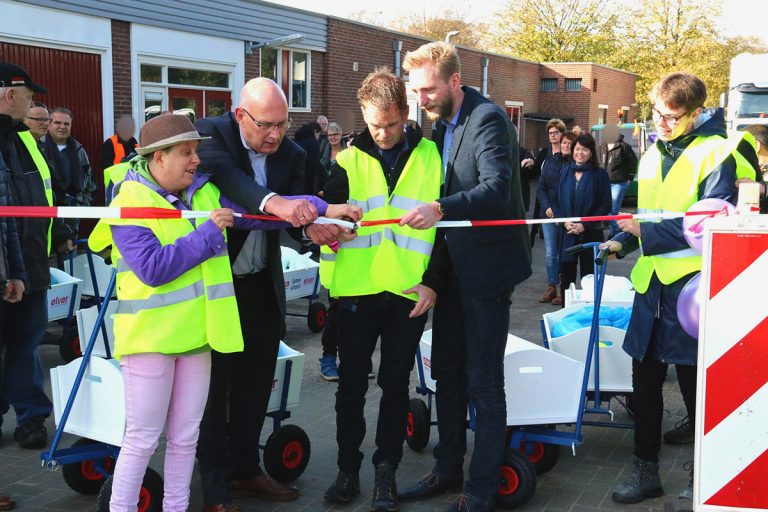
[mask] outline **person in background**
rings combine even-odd
[[[539,205],[539,217],[553,218],[552,204],[556,201],[559,186],[562,167],[562,160],[560,150],[561,139],[566,130],[564,122],[556,118],[550,120],[546,126],[549,142],[549,146],[540,150],[536,160],[540,174],[539,182],[537,190],[537,201]],[[552,303],[558,296],[558,285],[560,281],[560,252],[557,247],[560,236],[559,227],[554,224],[544,224],[540,226],[544,235],[545,247],[545,265],[547,277],[547,287],[539,302],[544,303]]]
[[[605,126],[601,135],[606,142],[601,144],[599,161],[608,173],[610,179],[612,200],[611,215],[616,215],[621,208],[624,195],[637,169],[638,158],[633,149],[624,139],[624,135],[618,132],[618,126],[610,124]],[[615,236],[620,231],[616,221],[610,221],[610,237]]]
[[[578,125],[574,125],[571,129],[570,131],[576,135],[577,137],[585,133],[582,127]]]
[[[571,151],[572,157],[563,168],[557,193],[551,206],[555,217],[578,217],[607,215],[611,206],[610,184],[607,173],[599,167],[594,138],[588,134],[583,134],[575,138]],[[565,295],[565,291],[576,279],[577,263],[582,278],[594,272],[594,258],[592,250],[585,250],[576,255],[568,254],[567,249],[581,243],[603,241],[602,222],[564,222],[558,229],[560,251],[561,297]]]
[[[327,138],[328,143],[325,146],[320,158],[320,162],[323,166],[324,172],[320,181],[318,195],[323,198],[323,191],[332,166],[336,161],[336,155],[348,146],[342,135],[342,129],[338,123],[333,122],[328,125]]]
[[[24,119],[24,124],[29,128],[29,132],[38,143],[47,134],[51,119],[50,114],[46,105],[40,102],[33,102],[32,106]]]
[[[96,186],[87,154],[82,144],[71,135],[73,120],[73,114],[68,108],[58,107],[51,110],[51,123],[45,139],[45,145],[46,155],[53,165],[53,189],[56,206],[88,206],[92,204],[93,194],[96,190]],[[79,228],[79,219],[68,219],[64,222],[69,225],[73,232],[77,233]]]
[[[751,125],[745,130],[753,135],[756,145],[756,151],[760,170],[756,177],[756,181],[760,183],[760,201],[761,213],[768,213],[768,192],[766,182],[768,182],[768,125]],[[743,182],[753,182],[747,178],[737,180],[737,186]]]
[[[619,503],[637,503],[663,494],[659,468],[664,403],[662,387],[670,364],[675,364],[679,384],[689,418],[695,418],[698,342],[684,331],[677,316],[677,302],[683,288],[702,267],[702,255],[690,248],[683,233],[681,218],[641,222],[631,219],[617,221],[621,232],[603,246],[622,257],[642,245],[642,253],[632,271],[631,278],[635,291],[632,313],[622,348],[632,357],[633,407],[635,426],[631,474],[613,490],[612,500]],[[728,137],[723,110],[705,111],[703,107],[707,97],[706,85],[699,77],[688,73],[673,73],[658,80],[649,94],[657,138],[641,158],[638,173],[638,210],[684,212],[702,198],[719,198],[735,204],[737,199],[736,179],[756,179],[757,159],[754,146],[743,136]],[[691,479],[681,498],[692,498],[693,470],[691,466]]]
[[[129,114],[124,114],[119,117],[115,123],[115,133],[103,142],[101,150],[101,168],[106,169],[122,162],[126,159],[130,159],[135,153],[135,149],[138,144],[134,136],[136,127],[133,117]]]

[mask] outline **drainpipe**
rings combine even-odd
[[[398,40],[393,40],[393,49],[395,53],[395,59],[394,72],[397,77],[401,77],[401,59],[402,45],[402,41]]]
[[[487,98],[488,92],[488,71],[489,59],[485,57],[481,58],[482,76],[482,82],[481,91],[483,96]]]

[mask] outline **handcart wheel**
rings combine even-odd
[[[162,508],[164,483],[162,478],[157,472],[150,468],[147,468],[140,490],[137,512],[162,512]],[[106,480],[98,494],[97,507],[97,512],[109,512],[110,508],[109,504],[111,497],[113,478],[112,474]]]
[[[519,448],[520,452],[524,454],[533,466],[537,475],[541,475],[551,470],[557,463],[560,457],[560,446],[548,443],[544,443],[540,441],[523,441]]]
[[[89,495],[94,495],[98,494],[105,480],[105,476],[95,467],[94,460],[82,460],[84,461],[62,465],[62,473],[65,483],[73,490],[79,493]],[[101,466],[106,472],[111,474],[115,463],[115,459],[111,457],[105,457],[101,462]],[[97,443],[94,440],[83,438],[73,443],[72,447],[84,446]]]
[[[325,324],[327,313],[327,308],[322,302],[314,302],[310,304],[308,311],[307,321],[310,331],[317,333],[322,331]]]
[[[283,483],[288,483],[298,478],[306,469],[311,453],[310,441],[305,431],[296,425],[284,425],[270,435],[266,443],[264,451],[264,462],[267,473],[276,480]]]
[[[407,421],[406,441],[408,445],[413,451],[420,452],[428,443],[430,434],[431,420],[426,403],[421,398],[412,398],[409,402],[409,407]]]
[[[535,491],[536,485],[536,473],[534,467],[524,454],[515,449],[507,448],[505,454],[500,470],[500,483],[496,503],[497,507],[504,509],[510,509],[521,505],[529,501],[532,497]]]
[[[63,360],[68,363],[82,356],[78,331],[77,326],[65,326],[63,335],[60,340],[59,346],[60,354]]]

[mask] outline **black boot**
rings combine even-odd
[[[695,440],[695,432],[693,423],[687,415],[686,417],[676,423],[673,429],[668,431],[663,434],[664,442],[671,444],[692,444]]]
[[[375,466],[375,483],[372,500],[371,510],[374,512],[394,512],[399,510],[399,506],[397,500],[397,493],[395,477],[395,470],[389,463],[385,462]]]
[[[336,479],[324,494],[324,500],[338,504],[345,504],[350,502],[352,498],[359,494],[360,490],[359,477],[355,474],[339,471]]]
[[[612,494],[612,498],[614,502],[631,504],[640,502],[648,498],[654,498],[663,495],[663,491],[659,475],[658,466],[658,462],[645,461],[633,456],[633,471],[626,480],[615,488]]]
[[[683,469],[689,472],[689,481],[688,485],[678,496],[679,499],[684,500],[693,500],[693,486],[694,472],[693,461],[689,461],[683,464]]]

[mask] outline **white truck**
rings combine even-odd
[[[768,124],[768,53],[758,54],[742,53],[733,58],[731,62],[729,86],[729,92],[720,99],[726,109],[727,128],[741,130],[752,124]]]

